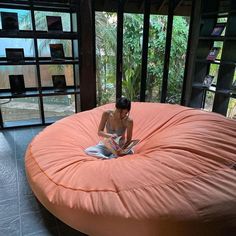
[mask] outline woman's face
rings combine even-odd
[[[126,109],[119,109],[120,113],[120,118],[123,119],[127,117],[128,117],[129,111]]]

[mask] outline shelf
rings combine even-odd
[[[30,91],[26,91],[25,93],[21,94],[13,94],[10,92],[0,92],[0,99],[18,98],[31,97],[36,97],[40,96],[40,94],[38,90],[34,90]],[[60,92],[56,92],[53,88],[49,89],[43,89],[42,92],[42,96],[49,96],[60,95],[75,94],[79,94],[80,92],[80,90],[79,89],[69,88],[64,91]]]
[[[49,59],[43,60],[39,59],[38,62],[38,63],[42,65],[49,64],[78,64],[78,59],[76,60],[71,59],[61,60],[53,61]],[[0,61],[0,66],[15,65],[35,65],[37,64],[36,60],[30,60],[32,61],[28,60],[30,61],[18,62],[12,62],[4,61]]]
[[[33,32],[32,30],[26,30],[12,31],[0,30],[0,38],[34,38],[36,37],[38,39],[64,39],[62,40],[69,39],[67,40],[76,39],[77,37],[77,32],[63,32],[57,31],[53,32],[41,31],[37,31]]]
[[[201,36],[200,35],[199,40],[212,40],[217,41],[232,40],[236,40],[236,36]]]
[[[217,65],[223,64],[232,65],[236,65],[236,62],[232,61],[228,61],[216,60],[212,61],[204,59],[196,59],[196,62],[199,62],[209,64],[219,64]]]
[[[35,90],[31,91],[26,91],[25,93],[21,94],[13,94],[10,92],[0,92],[0,99],[11,98],[18,98],[31,97],[35,97],[39,96],[39,91]]]
[[[47,96],[62,95],[75,94],[79,94],[80,92],[80,90],[78,89],[75,90],[74,88],[69,88],[64,91],[59,92],[55,91],[52,87],[52,89],[44,89],[42,90],[42,94],[43,96]]]

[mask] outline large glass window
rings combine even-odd
[[[141,72],[142,60],[142,52],[143,30],[143,14],[127,14],[127,12],[124,16],[123,44],[123,67],[122,90],[122,95],[123,95],[133,101],[139,101],[140,93]]]
[[[67,86],[73,86],[74,84],[73,65],[41,65],[40,67],[41,79],[41,83],[42,87],[50,87],[53,85],[52,82],[52,75],[65,75],[66,83]]]
[[[57,96],[44,96],[43,99],[44,108],[45,120],[47,122],[53,122],[58,119],[62,118],[75,113],[75,99],[74,95],[61,95]]]
[[[17,13],[18,16],[19,30],[32,30],[32,25],[31,14],[29,10],[24,10],[10,9],[0,8],[0,12],[8,12]],[[0,20],[0,29],[2,29],[2,23]]]
[[[0,66],[0,89],[10,89],[9,76],[10,75],[14,75],[23,74],[24,78],[25,87],[28,88],[34,88],[38,86],[38,84],[36,78],[36,66],[34,65],[30,65],[24,66],[20,65],[17,65],[13,66]]]
[[[180,104],[181,100],[182,88],[184,75],[185,63],[186,53],[188,40],[189,28],[189,23],[190,17],[174,16],[173,22],[172,35],[171,47],[170,58],[169,68],[168,85],[166,101],[168,103],[174,103]]]
[[[65,57],[72,57],[72,45],[71,40],[48,39],[38,39],[38,43],[39,57],[49,57],[51,56],[50,52],[50,48],[49,44],[61,44],[63,45],[63,49],[64,51]]]
[[[33,124],[36,123],[41,123],[40,113],[39,108],[39,99],[36,97],[26,97],[24,98],[17,98],[5,99],[1,99],[1,109],[3,120],[4,123],[17,122],[22,122],[20,123],[29,122]]]
[[[153,102],[159,102],[161,97],[161,93],[163,74],[164,61],[165,49],[166,34],[167,22],[167,16],[154,15],[150,15],[149,38],[148,54],[147,75],[147,81],[146,86],[147,84],[146,97],[146,101]]]
[[[35,11],[35,18],[36,30],[43,31],[47,31],[47,23],[46,16],[60,16],[61,18],[62,24],[62,28],[64,32],[69,31],[71,30],[70,15],[69,13],[55,12],[39,11]]]
[[[96,39],[96,72],[97,94],[97,104],[99,105],[115,101],[116,83],[116,58],[117,36],[117,13],[101,12],[96,12],[95,15]]]

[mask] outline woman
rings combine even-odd
[[[133,124],[133,120],[129,117],[129,113],[131,108],[131,103],[127,98],[121,97],[123,98],[118,99],[115,106],[115,110],[108,110],[103,112],[101,120],[99,126],[98,130],[98,134],[100,137],[107,138],[111,138],[111,137],[115,138],[119,136],[122,136],[121,143],[125,146],[127,146],[132,139]],[[112,154],[110,150],[104,145],[102,141],[100,141],[98,145],[90,147],[85,150],[86,154],[93,156],[109,159],[107,158],[113,158],[120,155],[120,153],[118,150],[117,155]],[[130,154],[133,153],[131,150]],[[125,136],[126,133],[126,138]]]

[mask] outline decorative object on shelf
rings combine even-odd
[[[13,94],[21,94],[25,93],[26,90],[25,89],[24,77],[21,73],[20,75],[9,75],[9,77],[11,92]]]
[[[18,15],[17,13],[7,12],[1,12],[1,15],[2,29],[5,30],[18,31],[19,30]]]
[[[46,16],[48,31],[61,31],[61,32],[63,31],[61,17],[59,16]]]
[[[54,61],[60,61],[65,59],[64,51],[63,48],[63,44],[49,44],[51,56],[51,60]]]
[[[64,92],[66,89],[66,84],[65,75],[52,75],[53,86],[56,93],[57,92]]]
[[[212,61],[214,61],[218,55],[221,48],[219,47],[212,47],[206,59]]]
[[[24,49],[22,48],[7,48],[5,49],[6,53],[6,57],[7,61],[12,62],[24,62]]]
[[[215,76],[210,75],[206,75],[203,82],[202,86],[206,88],[209,88],[211,85],[213,81],[214,77]]]
[[[213,36],[220,36],[224,30],[226,25],[226,23],[216,23],[216,24],[211,34]]]

